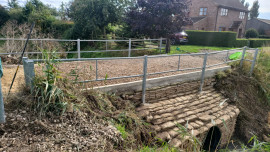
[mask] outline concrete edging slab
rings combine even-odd
[[[201,77],[201,71],[195,71],[197,72],[193,72],[181,74],[170,76],[161,77],[149,79],[147,79],[146,88],[151,88],[160,86],[164,86],[180,82],[201,80],[200,79]],[[92,89],[97,90],[104,92],[109,92],[114,93],[121,92],[140,91],[142,91],[142,80],[138,81],[136,81],[125,83],[111,85],[105,86],[95,87]],[[224,71],[231,68],[229,67],[231,66],[223,66],[225,67],[210,69],[205,71],[205,78],[209,78],[214,76],[217,72]]]

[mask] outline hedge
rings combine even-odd
[[[259,35],[259,38],[266,39],[270,39],[270,35]]]
[[[220,46],[222,47],[233,46],[235,42],[236,38],[236,33],[234,32],[223,32],[205,31],[195,31],[190,30],[186,31],[189,36],[189,41],[188,43],[192,45],[197,45],[214,46]]]
[[[262,47],[266,45],[270,46],[270,40],[268,39],[249,39],[250,43],[250,47],[253,48],[255,48]]]
[[[241,47],[248,46],[252,48],[262,47],[262,46],[266,45],[270,45],[270,39],[236,39],[237,33],[233,32],[224,32],[204,31],[198,31],[188,30],[186,31],[189,36],[189,40],[188,44],[193,45],[212,46],[231,47]]]
[[[236,48],[247,46],[249,45],[249,40],[247,39],[237,39],[236,41],[235,39],[234,45],[232,47],[238,47]],[[232,46],[228,46],[230,47]]]

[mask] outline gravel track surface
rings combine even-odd
[[[119,77],[124,76],[139,75],[143,74],[143,59],[125,59],[121,60],[112,60],[98,61],[98,79],[104,79],[107,75],[107,78]],[[59,71],[62,71],[61,75],[70,77],[68,78],[74,80],[77,78],[77,81],[93,80],[96,79],[96,61],[81,61],[77,62],[68,62],[58,64]],[[147,73],[152,73],[176,70],[178,69],[178,65],[179,57],[174,55],[173,57],[151,58],[148,59],[148,64]],[[202,68],[204,59],[203,56],[181,56],[180,61],[180,69],[193,68]],[[87,86],[101,86],[120,83],[135,81],[143,79],[141,77],[137,77],[135,78],[127,78],[112,80],[101,81],[88,83]],[[193,70],[174,72],[167,73],[148,76],[147,78],[153,78],[166,76],[195,71],[200,71],[200,69],[196,69],[198,70]],[[207,65],[210,65],[222,63],[221,60],[212,59],[210,55],[208,60]],[[40,71],[41,67],[36,66],[37,71]],[[74,74],[78,76],[70,76],[72,72]],[[224,66],[224,64],[219,66]]]
[[[143,74],[143,59],[124,59],[122,60],[110,60],[98,61],[98,79],[110,78],[124,76],[139,75]],[[59,70],[63,76],[68,76],[69,79],[73,80],[77,79],[77,81],[94,80],[96,79],[96,61],[78,61],[76,62],[63,62],[58,64]],[[170,57],[154,58],[148,58],[148,66],[147,73],[163,72],[166,71],[177,70],[179,57],[177,56],[168,56]],[[180,69],[192,68],[201,68],[203,64],[204,56],[200,55],[201,56],[181,56],[180,61]],[[2,79],[2,88],[4,95],[8,92],[13,76],[16,70],[16,66],[12,65],[3,65],[4,71],[4,76]],[[96,82],[91,82],[83,85],[87,87],[101,86],[128,82],[142,80],[142,77],[137,77],[135,78],[126,78],[113,80],[109,80]],[[207,65],[219,64],[225,61],[227,56],[227,52],[221,52],[223,53],[213,54],[209,55]],[[22,66],[21,66],[17,75],[12,92],[15,92],[23,86],[24,82],[24,77],[23,70]],[[193,70],[174,72],[167,73],[148,76],[147,78],[153,78],[185,73],[197,71],[201,71],[198,69],[197,70]],[[42,68],[36,64],[35,67],[36,73],[40,73]],[[201,53],[214,52],[210,50],[201,50]],[[255,51],[249,50],[247,52],[253,56]],[[235,51],[231,51],[228,55],[238,52],[242,50],[237,50]],[[78,76],[71,76],[71,72],[72,73]],[[227,64],[223,64],[218,66],[221,67]]]

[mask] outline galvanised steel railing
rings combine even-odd
[[[93,80],[86,80],[78,82],[79,83],[85,83],[97,81],[113,80],[118,79],[128,78],[143,77],[142,80],[142,102],[145,103],[146,83],[147,76],[155,75],[174,72],[185,71],[196,70],[201,69],[201,80],[200,78],[201,83],[200,85],[199,92],[202,92],[204,83],[205,76],[205,72],[207,68],[210,68],[233,62],[240,61],[240,65],[242,68],[244,60],[245,61],[252,62],[251,68],[250,71],[250,76],[253,72],[253,68],[254,69],[259,49],[254,49],[245,47],[243,48],[233,49],[231,50],[219,51],[207,53],[197,53],[185,54],[163,55],[147,56],[147,55],[139,57],[126,57],[104,58],[91,58],[69,59],[56,59],[56,61],[66,62],[79,61],[95,61],[96,63],[96,78]],[[108,78],[102,78],[100,79],[98,75],[98,63],[99,61],[110,60],[123,60],[125,59],[130,59],[128,60],[139,59],[143,59],[143,69],[142,74],[125,76]],[[150,73],[147,72],[148,63],[148,59],[154,58],[173,57],[178,55],[178,62],[177,69],[168,71],[165,71]],[[34,63],[37,62],[43,62],[45,61],[41,59],[37,59],[31,60],[25,57],[23,60],[25,72],[26,84],[29,86],[31,86],[34,76]],[[181,57],[185,57],[183,56],[203,56],[203,66],[201,67],[187,68],[181,69],[181,67],[180,63]],[[207,61],[209,60],[210,55],[215,55],[220,54],[222,53],[226,53],[226,57],[224,61],[220,63],[217,64],[207,65]],[[228,60],[229,54],[231,52],[235,52],[240,50],[242,50],[242,55],[241,59],[233,60]],[[245,55],[248,48],[248,51],[255,51],[254,55],[253,56],[253,60],[245,59]]]
[[[128,57],[132,57],[131,56],[132,51],[140,50],[144,50],[159,49],[160,53],[162,49],[162,48],[166,48],[163,46],[163,41],[166,41],[166,39],[162,38],[158,39],[138,39],[120,40],[82,40],[78,39],[76,40],[58,39],[29,39],[29,41],[40,41],[41,45],[41,50],[43,45],[42,45],[44,41],[65,42],[76,42],[77,46],[77,51],[60,52],[55,52],[56,54],[73,53],[78,54],[78,57],[76,58],[80,59],[81,57],[81,53],[92,53],[111,52],[128,52]],[[81,42],[105,42],[106,44],[106,50],[85,51],[81,51]],[[144,42],[146,41],[151,42],[155,41],[159,42],[157,47],[139,48],[132,48],[132,42]],[[108,49],[108,42],[127,42],[128,44],[128,48],[126,49],[112,50]],[[14,38],[0,38],[0,41],[26,41],[26,39]],[[21,52],[3,52],[5,53],[0,53],[0,55],[12,55],[21,54]],[[25,52],[26,55],[30,54],[34,55],[35,54],[42,54],[42,52]]]

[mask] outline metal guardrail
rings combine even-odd
[[[96,63],[96,79],[92,80],[88,80],[77,82],[80,83],[84,83],[96,81],[112,80],[119,79],[127,78],[142,77],[142,102],[145,103],[146,83],[147,76],[154,75],[162,74],[166,73],[183,71],[196,70],[201,69],[202,72],[201,77],[201,82],[199,90],[199,92],[202,92],[204,83],[205,73],[206,69],[226,64],[233,62],[240,61],[240,65],[242,68],[243,64],[243,61],[247,61],[252,62],[252,65],[250,71],[250,75],[252,74],[256,61],[257,56],[259,51],[259,49],[248,49],[254,51],[255,51],[254,57],[253,60],[248,60],[244,59],[247,48],[248,47],[244,47],[244,48],[235,49],[231,50],[219,51],[208,53],[198,53],[186,54],[164,55],[149,56],[135,57],[127,57],[105,58],[91,58],[69,59],[58,59],[55,61],[69,61],[67,62],[76,61],[95,61]],[[126,76],[109,78],[99,79],[98,72],[98,61],[109,60],[122,60],[124,59],[143,59],[143,74]],[[178,56],[178,65],[176,70],[165,71],[152,73],[147,73],[148,62],[148,58],[159,58],[168,57],[172,57],[174,56]],[[202,67],[189,68],[181,69],[180,61],[182,56],[202,56],[203,54],[204,58]],[[24,69],[27,69],[27,72],[25,72],[25,78],[29,78],[26,83],[28,83],[30,86],[35,74],[33,73],[34,69],[34,63],[37,62],[41,62],[45,61],[41,59],[30,60],[26,58],[24,58]],[[226,60],[220,63],[211,65],[207,65],[207,62],[210,55],[218,54],[221,53],[226,53]],[[241,59],[229,61],[229,59],[228,61],[229,53],[233,51],[237,51],[238,50],[243,50],[242,52],[243,54]],[[28,71],[33,71],[31,72]]]
[[[163,41],[167,39],[161,38],[159,39],[138,39],[120,40],[82,40],[78,39],[76,40],[58,39],[29,39],[29,41],[40,41],[41,44],[41,46],[43,41],[47,41],[64,42],[76,42],[77,44],[77,51],[61,52],[55,52],[58,54],[64,54],[73,53],[78,54],[78,59],[82,58],[81,57],[81,53],[92,53],[111,52],[128,52],[128,57],[132,57],[131,56],[132,51],[140,50],[144,50],[159,49],[160,53],[163,47],[164,49],[163,45]],[[106,50],[85,51],[81,51],[81,42],[106,42]],[[151,47],[148,48],[132,49],[132,42],[140,42],[143,41],[151,41],[149,42],[155,41],[159,41],[157,48]],[[108,42],[128,42],[128,48],[126,49],[112,50],[108,50]],[[10,40],[15,41],[26,41],[26,39],[14,38],[0,38],[0,40],[6,41]],[[0,55],[13,55],[20,54],[20,52],[14,52],[10,53],[0,53]],[[42,52],[25,52],[26,55],[31,54],[42,54]]]

